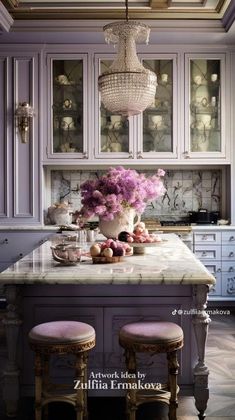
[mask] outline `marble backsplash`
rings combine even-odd
[[[142,218],[146,217],[151,218],[161,217],[161,219],[166,219],[173,216],[179,219],[185,217],[189,211],[196,211],[200,208],[205,208],[209,211],[220,211],[221,201],[221,181],[222,175],[221,170],[192,170],[187,169],[183,170],[167,170],[164,179],[164,183],[167,191],[164,196],[157,200],[149,203]],[[81,205],[80,187],[81,183],[88,179],[96,178],[106,171],[78,170],[51,170],[51,204],[65,200],[72,202],[72,206],[74,210],[80,209]],[[153,174],[154,170],[140,170],[147,175]]]

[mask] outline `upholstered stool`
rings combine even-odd
[[[72,321],[58,321],[40,324],[31,329],[29,333],[29,341],[31,349],[35,352],[35,420],[42,420],[42,407],[45,406],[47,415],[48,402],[62,401],[72,404],[75,408],[77,415],[76,420],[82,420],[87,418],[87,391],[80,386],[76,390],[72,389],[70,393],[68,387],[69,386],[49,383],[49,359],[51,354],[71,354],[75,355],[75,378],[82,384],[87,382],[87,351],[91,349],[95,346],[95,331],[93,327],[85,323]],[[74,388],[74,382],[70,387]]]
[[[178,369],[177,352],[183,345],[183,332],[179,325],[169,322],[156,322],[137,322],[124,325],[121,329],[119,335],[119,343],[125,350],[126,367],[130,376],[137,376],[136,353],[140,352],[155,353],[166,353],[168,364],[168,381],[166,385],[162,385],[160,390],[141,390],[135,389],[134,382],[136,382],[136,378],[130,378],[131,385],[128,389],[126,397],[127,411],[128,420],[135,420],[135,416],[138,405],[148,402],[159,401],[166,402],[169,406],[169,420],[176,420],[176,410],[178,405],[177,396],[178,391],[177,380]]]

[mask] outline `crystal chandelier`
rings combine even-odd
[[[105,108],[113,113],[125,116],[132,116],[140,113],[150,106],[154,101],[157,83],[157,78],[156,74],[142,65],[138,58],[136,50],[136,41],[148,43],[150,31],[148,26],[139,22],[133,21],[129,21],[128,14],[128,0],[125,0],[126,8],[126,21],[120,22],[114,22],[103,27],[106,43],[118,44],[118,49],[117,56],[107,71],[98,77],[98,84],[101,95],[101,100]]]

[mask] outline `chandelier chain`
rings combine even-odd
[[[126,20],[128,23],[129,19],[129,15],[128,4],[128,0],[125,0],[126,14]]]

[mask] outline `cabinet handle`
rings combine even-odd
[[[233,237],[232,235],[229,239],[229,241],[234,241],[235,239],[234,235]]]
[[[9,241],[6,237],[3,241],[4,244],[8,244],[9,242]]]
[[[133,158],[133,152],[131,151],[130,150],[128,158],[131,158],[129,159]]]
[[[229,255],[229,257],[234,257],[235,253],[234,255],[234,252],[230,252]]]
[[[233,267],[229,267],[229,271],[228,269],[229,272],[234,272],[234,268]]]
[[[190,152],[186,151],[182,153],[185,159],[189,159],[190,157],[189,153]]]
[[[137,158],[139,159],[143,159],[142,153],[143,152],[139,151],[137,153]]]
[[[87,152],[83,152],[83,159],[88,159],[88,155]]]

